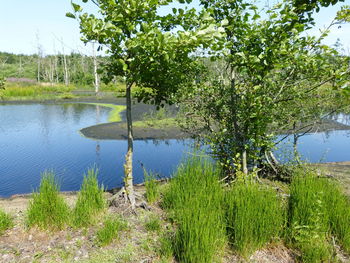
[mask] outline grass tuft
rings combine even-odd
[[[159,231],[161,228],[161,223],[160,218],[155,215],[153,215],[149,217],[145,224],[145,227],[147,231]]]
[[[147,202],[152,203],[156,202],[159,198],[160,194],[159,190],[158,183],[155,177],[152,173],[148,174],[145,170],[144,173],[145,181],[146,197]]]
[[[13,226],[13,221],[11,217],[11,216],[4,212],[5,211],[0,210],[0,235],[1,235],[7,230]]]
[[[248,256],[259,248],[261,248],[278,237],[283,227],[284,221],[284,214],[281,200],[277,195],[276,191],[266,186],[261,186],[254,182],[236,182],[226,194],[225,202],[226,208],[226,216],[227,232],[229,239],[232,244],[233,248],[243,256]]]
[[[172,232],[164,232],[160,237],[158,241],[159,245],[157,251],[156,251],[162,260],[168,262],[168,261],[172,262],[172,260],[169,260],[173,258],[174,250],[173,243],[174,245],[174,237],[172,234]]]
[[[332,246],[330,240],[332,234],[336,239],[337,243],[348,253],[350,250],[350,203],[348,197],[346,197],[338,183],[328,178],[318,176],[315,172],[305,169],[298,169],[290,187],[289,216],[289,227],[291,242],[302,251],[302,260],[305,262],[315,262],[328,261],[332,260]]]
[[[104,225],[102,228],[97,231],[96,236],[97,243],[101,246],[105,246],[109,244],[114,240],[118,239],[120,235],[118,235],[121,230],[125,230],[127,227],[127,225],[125,221],[118,217],[114,218],[108,218],[105,220]]]
[[[78,193],[78,197],[75,208],[74,207],[73,222],[74,226],[79,227],[84,227],[94,223],[95,218],[105,207],[105,202],[103,196],[103,187],[98,186],[97,174],[98,176],[98,169],[89,169],[87,175],[85,175],[83,181],[80,192]]]
[[[30,202],[27,212],[27,223],[30,228],[35,225],[43,229],[61,229],[66,226],[69,221],[69,215],[70,211],[68,206],[65,202],[63,198],[59,194],[59,185],[56,180],[55,175],[51,172],[45,172],[43,173],[38,193],[33,193],[33,198]]]
[[[308,173],[304,175],[299,173],[303,171],[297,171],[290,188],[289,211],[289,236],[292,240],[292,243],[302,252],[301,259],[304,262],[314,262],[331,261],[331,247],[328,241],[328,223],[329,221],[327,209],[327,204],[325,203],[328,185],[327,179],[323,178],[318,178],[312,174]]]
[[[168,190],[165,194],[163,204],[172,214],[177,226],[173,247],[175,255],[180,262],[203,263],[213,262],[219,257],[223,250],[225,242],[225,238],[224,215],[222,206],[223,196],[223,191],[219,181],[219,175],[220,171],[215,167],[209,161],[194,157],[190,159],[179,168],[175,176],[171,182]]]

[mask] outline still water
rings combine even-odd
[[[0,196],[7,197],[15,194],[31,192],[38,187],[41,173],[46,170],[51,170],[60,178],[61,190],[66,191],[79,190],[84,174],[89,167],[95,166],[99,168],[99,181],[107,188],[122,186],[123,167],[124,157],[127,147],[127,142],[107,140],[99,141],[89,139],[82,136],[78,131],[82,128],[100,123],[107,122],[109,108],[84,104],[61,104],[57,105],[41,104],[32,104],[30,105],[0,105]],[[159,141],[134,141],[134,179],[137,184],[143,181],[143,170],[140,163],[146,168],[164,176],[170,176],[184,154],[188,151],[189,147],[186,142],[177,140]]]
[[[9,105],[0,105],[0,196],[7,197],[16,194],[31,192],[38,187],[41,173],[46,170],[51,170],[60,178],[61,190],[66,191],[79,190],[84,174],[89,167],[96,166],[99,170],[98,180],[107,188],[120,187],[122,183],[124,157],[127,147],[127,141],[107,140],[99,141],[85,138],[78,131],[85,127],[101,123],[107,122],[109,108],[85,104],[41,104]],[[140,183],[143,179],[142,163],[147,170],[151,170],[163,176],[170,176],[185,154],[191,150],[191,140],[182,141],[178,140],[156,141],[150,140],[146,141],[134,141],[134,177],[135,183]],[[298,148],[303,158],[313,162],[350,161],[350,131],[335,131],[325,133],[308,134],[300,138]],[[292,150],[291,143],[286,141],[276,153],[281,159],[287,159]]]

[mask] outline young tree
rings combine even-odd
[[[98,16],[91,14],[83,13],[80,5],[73,3],[75,14],[67,13],[68,17],[78,18],[84,42],[97,41],[102,46],[106,47],[111,59],[104,66],[108,78],[112,79],[117,76],[122,76],[126,84],[126,109],[128,140],[128,146],[124,168],[124,176],[125,190],[132,207],[135,208],[135,199],[133,191],[132,159],[133,151],[133,136],[131,106],[132,101],[131,90],[136,85],[145,89],[139,95],[139,99],[162,106],[166,102],[171,103],[173,93],[193,79],[195,63],[189,54],[197,48],[199,41],[205,42],[205,33],[219,34],[208,23],[203,25],[198,31],[190,31],[191,27],[182,22],[187,21],[196,11],[190,9],[187,13],[182,9],[174,10],[175,15],[158,16],[158,7],[169,4],[172,0],[147,0],[143,1],[133,0],[97,0],[93,2],[98,6],[99,12]],[[176,31],[171,31],[176,25],[181,23],[183,27]]]
[[[210,144],[214,155],[218,158],[228,174],[233,175],[239,168],[247,175],[249,164],[253,167],[263,160],[273,146],[273,127],[280,127],[287,119],[286,109],[290,109],[295,101],[303,99],[304,103],[308,103],[308,99],[314,95],[323,84],[330,83],[336,88],[342,86],[342,79],[349,73],[347,66],[348,60],[344,57],[339,57],[340,64],[336,65],[328,58],[337,55],[335,51],[320,43],[326,32],[319,39],[308,36],[304,33],[314,25],[310,13],[315,9],[303,5],[295,6],[295,2],[286,0],[267,10],[263,19],[260,15],[262,11],[255,5],[243,0],[234,1],[230,0],[210,0],[201,2],[204,7],[216,21],[225,27],[226,37],[213,44],[209,53],[211,58],[220,67],[219,72],[213,72],[202,76],[202,82],[185,94],[188,106],[185,111],[193,113],[186,115],[191,117],[184,125],[195,134],[203,136],[206,142]],[[300,119],[296,108],[294,112],[296,117]]]

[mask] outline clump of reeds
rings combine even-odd
[[[33,193],[33,198],[30,202],[27,212],[27,223],[29,227],[33,226],[37,226],[43,229],[61,229],[68,224],[69,218],[70,210],[68,206],[65,202],[62,196],[59,195],[59,190],[60,188],[55,176],[51,171],[43,173],[38,193]]]
[[[73,211],[73,224],[77,227],[82,227],[87,226],[94,223],[97,215],[105,208],[105,201],[103,197],[103,187],[100,187],[97,180],[98,170],[96,169],[89,169],[87,175],[85,175],[83,181],[80,192],[78,194],[78,198],[75,207]]]

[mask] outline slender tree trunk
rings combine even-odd
[[[94,42],[92,47],[93,49],[93,59],[94,71],[95,83],[94,81],[95,87],[95,92],[97,96],[99,92],[99,77],[97,71],[97,60],[95,48]]]
[[[40,83],[40,74],[41,62],[40,57],[38,54],[37,69],[37,82]]]
[[[68,86],[69,84],[69,75],[68,71],[67,58],[66,58],[64,46],[63,39],[61,40],[63,57],[64,67],[64,77],[65,85]]]
[[[243,150],[242,155],[242,170],[245,175],[249,174],[248,173],[247,160],[247,151],[245,150]]]
[[[69,81],[68,70],[66,56],[67,55],[63,54],[64,64],[64,75],[65,85],[67,86],[69,85]]]
[[[300,161],[300,158],[299,153],[297,147],[299,137],[297,133],[296,132],[296,124],[294,121],[293,126],[294,133],[293,136],[293,147],[294,159],[299,165]]]
[[[127,83],[126,86],[126,101],[127,107],[126,112],[127,122],[128,144],[127,152],[126,157],[124,168],[124,176],[125,190],[128,198],[131,204],[132,209],[135,209],[136,204],[133,186],[133,175],[132,173],[133,169],[132,165],[133,151],[133,132],[132,125],[131,104],[131,91],[132,83]]]

